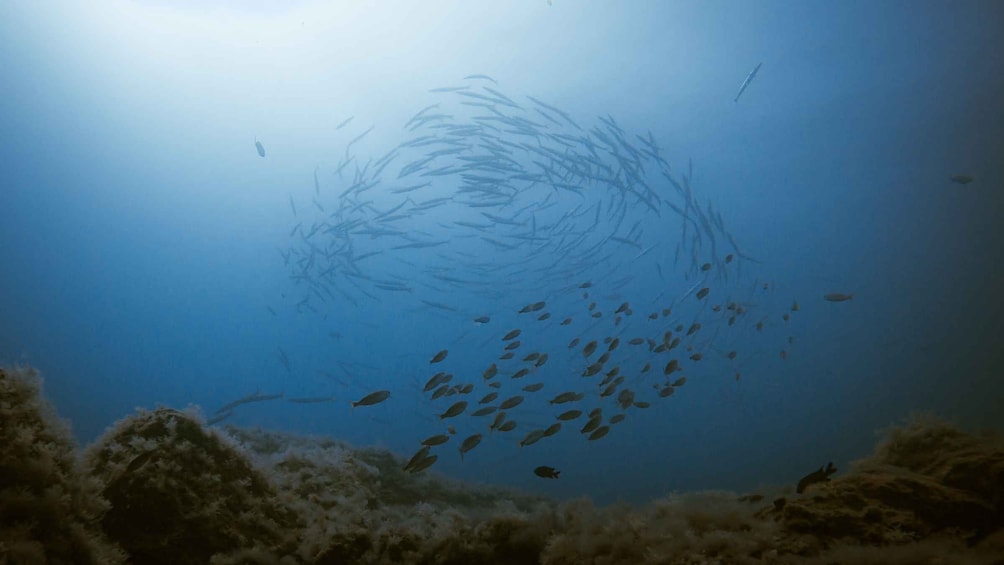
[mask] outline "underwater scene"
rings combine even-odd
[[[996,1],[403,1],[70,0],[0,4],[0,251],[0,564],[379,564],[1004,564],[1004,4]]]

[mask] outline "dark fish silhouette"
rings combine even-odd
[[[540,477],[548,479],[555,479],[559,478],[560,471],[555,470],[554,468],[547,466],[539,466],[534,469],[534,474]]]
[[[263,146],[259,140],[255,139],[255,145],[258,155],[263,158],[265,157],[265,151]]]
[[[800,479],[797,485],[796,492],[800,494],[804,492],[806,488],[814,484],[826,482],[830,480],[828,476],[834,474],[837,470],[833,463],[829,462],[826,467],[822,467],[817,470],[812,472]]]

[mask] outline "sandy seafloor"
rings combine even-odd
[[[0,563],[215,563],[401,563],[694,564],[711,563],[1004,564],[1004,440],[999,433],[964,431],[931,415],[918,415],[886,432],[871,454],[797,493],[794,485],[779,485],[748,493],[717,491],[667,493],[645,504],[597,506],[587,498],[555,500],[487,485],[461,482],[433,471],[414,474],[402,471],[405,461],[386,450],[348,445],[335,438],[304,437],[260,429],[208,428],[199,408],[141,410],[125,416],[91,445],[77,446],[69,428],[43,396],[40,376],[28,366],[0,370]]]

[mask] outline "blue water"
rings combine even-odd
[[[42,370],[48,394],[83,444],[137,407],[200,405],[207,418],[226,403],[258,391],[286,398],[238,406],[226,423],[322,434],[411,456],[424,439],[454,425],[458,435],[438,449],[434,472],[566,497],[643,501],[672,491],[788,483],[831,460],[841,468],[869,452],[878,430],[924,409],[969,426],[1001,428],[1004,205],[1004,5],[998,2],[632,2],[296,3],[282,9],[235,2],[150,2],[5,3],[0,9],[0,251],[0,362],[32,364]],[[665,204],[685,202],[651,157],[637,170],[659,211],[611,184],[570,177],[581,193],[557,187],[543,170],[561,159],[511,147],[513,170],[544,175],[501,204],[473,209],[460,172],[399,175],[407,165],[446,145],[406,147],[377,175],[377,160],[418,135],[444,135],[439,123],[497,125],[493,140],[549,147],[589,163],[585,145],[542,135],[619,131],[636,151],[652,133],[676,183],[687,177],[698,206],[720,212],[724,226],[700,233],[696,211],[682,218]],[[615,415],[617,395],[600,398],[599,376],[579,377],[588,362],[568,341],[586,340],[622,337],[610,361],[647,408],[630,407],[605,438],[590,442],[578,432],[586,417],[521,450],[517,441],[570,407],[545,402],[563,390],[587,395],[576,407]],[[487,433],[492,417],[469,416],[489,389],[481,371],[498,362],[501,399],[523,393],[526,402],[508,413],[517,430]],[[668,354],[625,343],[695,323],[703,328]],[[439,369],[475,386],[471,394],[431,400],[421,387]],[[668,398],[659,398],[664,363],[678,357],[689,381]],[[519,381],[509,378],[529,351],[548,352],[549,362]],[[394,236],[359,232],[402,202]],[[453,86],[494,98],[493,110],[460,104],[484,100],[429,90]],[[501,115],[532,120],[538,136],[477,117]],[[516,360],[501,362],[503,333],[523,329]],[[349,402],[381,388],[392,392],[386,403],[350,410]],[[402,127],[424,107],[445,117],[412,131]],[[460,397],[471,404],[464,415],[442,422],[437,416]],[[460,166],[457,156],[489,154],[470,143],[435,166]],[[535,301],[546,301],[550,321],[516,311]],[[631,151],[622,145],[593,158],[608,167]],[[456,448],[475,432],[485,439],[461,460]],[[557,482],[532,475],[539,464],[562,470]],[[526,96],[560,109],[582,128],[549,113]],[[286,397],[330,397],[331,403],[295,404]],[[736,103],[739,86],[758,62],[763,65]],[[350,190],[358,178],[381,181],[359,194]],[[624,301],[634,310],[615,326],[614,310]],[[830,292],[854,293],[850,302],[825,301]],[[726,233],[749,259],[733,258]],[[391,190],[425,182],[433,184],[406,194]],[[745,311],[729,326],[730,301]],[[532,381],[546,384],[539,393],[519,392]],[[505,106],[484,85],[506,96],[519,108]],[[442,364],[428,363],[441,348],[450,350]],[[586,308],[594,300],[603,317],[593,320]],[[960,173],[975,179],[964,186],[949,179]],[[392,249],[421,240],[436,247]],[[518,224],[498,224],[482,211]],[[346,232],[331,226],[354,218]]]

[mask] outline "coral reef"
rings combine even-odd
[[[76,460],[74,441],[67,424],[57,418],[54,411],[41,395],[41,380],[35,371],[26,367],[0,369],[0,563],[54,563],[110,565],[125,562],[125,554],[107,541],[100,527],[100,520],[109,506],[99,495],[100,483],[81,473]]]
[[[457,482],[434,473],[404,473],[402,459],[384,450],[354,447],[329,438],[305,437],[256,429],[210,429],[197,410],[143,409],[119,422],[83,452],[83,466],[77,464],[70,434],[41,398],[39,379],[30,369],[0,370],[0,563],[124,563],[172,563],[322,565],[339,563],[506,564],[857,564],[1004,565],[1004,440],[997,434],[972,435],[931,417],[917,417],[889,431],[871,456],[857,462],[847,474],[806,486],[804,495],[787,488],[738,496],[727,492],[680,493],[635,507],[621,504],[601,508],[584,499],[560,502],[495,487]]]

